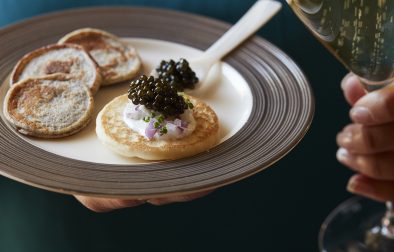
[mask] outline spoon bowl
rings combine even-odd
[[[270,20],[281,8],[282,4],[276,1],[270,0],[258,0],[247,12],[244,16],[210,47],[198,57],[192,59],[188,59],[190,67],[196,74],[199,79],[199,82],[194,91],[196,91],[205,86],[208,74],[215,63],[218,63],[224,57],[257,31],[260,28]],[[157,77],[157,73],[154,68],[150,74]],[[211,79],[209,82],[213,82]]]

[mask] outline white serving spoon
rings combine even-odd
[[[196,73],[200,81],[200,84],[203,83],[209,71],[214,64],[218,62],[224,57],[257,31],[260,28],[270,20],[281,8],[282,4],[276,1],[266,0],[258,0],[238,22],[233,26],[201,55],[197,58],[191,59],[189,61],[191,67]]]
[[[221,60],[225,56],[253,34],[273,17],[281,8],[282,4],[276,1],[268,0],[258,0],[238,22],[233,26],[221,37],[203,53],[198,58],[188,59],[191,68],[196,74],[199,79],[199,83],[197,89],[199,89],[205,81],[207,76],[213,65]],[[156,70],[153,70],[151,74],[157,76]]]

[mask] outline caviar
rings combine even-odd
[[[136,105],[143,105],[149,109],[153,110],[162,114],[166,117],[173,116],[177,116],[183,113],[185,109],[192,108],[190,101],[184,99],[183,96],[178,95],[177,91],[175,87],[170,85],[164,80],[156,78],[152,76],[148,77],[143,74],[138,80],[132,81],[129,87],[128,94],[128,98]]]
[[[171,86],[175,87],[177,91],[182,91],[185,89],[193,89],[195,85],[198,81],[196,74],[190,67],[188,61],[184,59],[180,59],[177,63],[173,60],[167,61],[162,60],[159,66],[156,70],[160,79],[162,79],[169,83]]]

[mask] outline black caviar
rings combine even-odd
[[[190,68],[188,61],[183,58],[176,62],[174,60],[166,61],[162,60],[158,68],[155,69],[158,74],[159,78],[164,80],[177,89],[177,91],[182,91],[185,89],[193,89],[196,83],[198,83],[198,79],[195,72]]]
[[[183,113],[185,109],[192,108],[190,101],[185,100],[183,96],[178,95],[177,91],[175,87],[170,85],[164,80],[156,78],[152,76],[148,77],[143,75],[137,79],[131,82],[129,87],[128,94],[128,98],[136,105],[140,104],[145,106],[149,109],[153,110],[162,114],[166,117],[173,116],[177,116]]]

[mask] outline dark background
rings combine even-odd
[[[189,251],[318,251],[317,239],[320,226],[327,214],[342,201],[350,196],[345,189],[350,173],[335,160],[336,147],[335,140],[336,133],[348,122],[348,107],[343,98],[339,84],[346,71],[313,37],[286,6],[267,26],[260,30],[258,34],[277,45],[298,63],[309,79],[316,98],[316,113],[311,129],[302,142],[287,156],[265,171],[245,180],[218,190],[207,197],[188,203],[182,203],[159,207],[148,205],[102,214],[96,214],[82,207],[73,197],[40,190],[0,177],[0,252],[40,251]],[[97,5],[129,5],[167,8],[196,13],[231,23],[235,23],[255,1],[251,0],[131,0],[119,1],[91,0],[0,0],[0,27],[40,14],[70,8]]]

